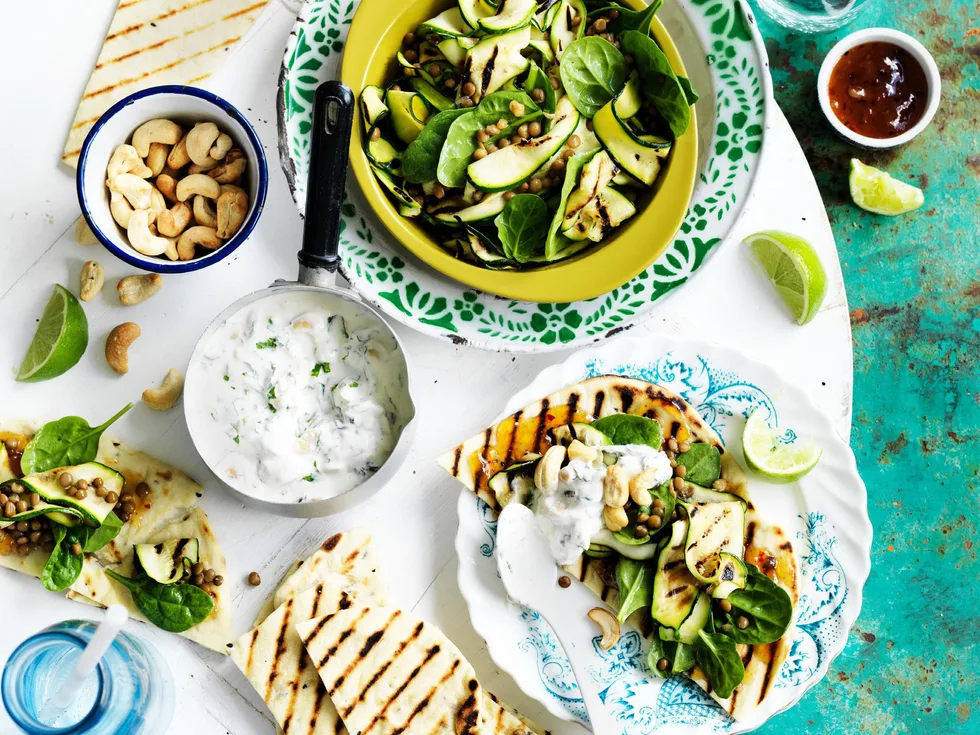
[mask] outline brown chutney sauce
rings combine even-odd
[[[886,42],[868,42],[857,46],[844,53],[833,69],[828,86],[830,105],[838,119],[850,130],[867,137],[884,139],[900,135],[913,127],[925,113],[928,94],[928,82],[922,66],[908,51],[894,44]]]

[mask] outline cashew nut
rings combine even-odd
[[[171,368],[165,377],[159,389],[148,389],[143,391],[142,400],[148,407],[154,410],[168,410],[176,404],[183,390],[184,378],[179,370]]]
[[[177,182],[176,191],[177,199],[182,202],[187,201],[192,195],[197,194],[204,196],[210,199],[217,200],[220,194],[219,182],[209,176],[202,174],[193,174],[184,178]]]
[[[557,487],[561,467],[566,455],[566,448],[560,445],[551,446],[536,466],[534,474],[534,484],[540,491],[548,493],[553,492]]]
[[[167,166],[175,171],[179,170],[191,162],[186,147],[186,136],[184,136],[173,147],[168,155],[167,162]]]
[[[156,177],[160,175],[166,164],[166,160],[169,152],[169,148],[166,144],[158,142],[152,142],[145,162],[151,173],[151,177]]]
[[[110,190],[110,212],[118,225],[124,229],[128,228],[131,216],[134,210],[124,196],[119,191]]]
[[[150,175],[149,170],[143,163],[134,147],[127,144],[121,144],[114,150],[107,166],[107,178],[110,182],[122,173],[132,173],[141,178],[146,178]]]
[[[587,462],[592,462],[596,459],[598,452],[596,448],[588,446],[578,440],[572,440],[568,447],[568,455],[571,460],[578,459]]]
[[[608,506],[604,506],[602,515],[604,523],[609,530],[613,532],[620,531],[630,523],[625,509],[621,506],[617,507],[612,507]]]
[[[656,484],[657,470],[653,468],[649,468],[644,470],[630,480],[629,487],[630,496],[637,505],[642,506],[651,506],[653,499],[649,489]]]
[[[184,231],[178,240],[177,245],[177,250],[181,260],[191,260],[194,256],[196,244],[209,249],[215,249],[220,247],[222,242],[218,237],[214,228],[202,226],[194,226]]]
[[[167,119],[153,119],[138,127],[133,133],[132,145],[142,159],[148,156],[151,143],[156,142],[171,145],[177,144],[183,136],[183,132],[179,125]]]
[[[156,224],[160,234],[169,237],[176,237],[188,226],[192,213],[191,206],[185,202],[177,202],[173,207],[158,214]]]
[[[98,244],[98,240],[92,231],[84,217],[80,217],[76,222],[75,233],[75,238],[78,243],[86,245],[93,244]]]
[[[125,277],[119,280],[116,287],[120,302],[128,306],[138,304],[152,297],[161,289],[163,278],[158,274],[144,274]]]
[[[178,201],[176,195],[176,186],[177,182],[175,178],[169,174],[163,173],[156,178],[156,187],[170,203],[175,203]]]
[[[603,479],[603,498],[606,506],[616,508],[622,508],[626,503],[629,497],[629,488],[625,469],[619,465],[612,465],[607,468],[605,479]]]
[[[220,162],[209,158],[206,163],[200,165],[198,164],[191,164],[188,168],[188,174],[204,173],[213,170],[218,166]]]
[[[158,214],[167,210],[167,203],[162,193],[155,187],[151,185],[150,200],[150,209]]]
[[[229,239],[236,234],[244,222],[248,209],[248,199],[245,194],[229,192],[220,195],[217,201],[217,236],[223,239]]]
[[[195,195],[193,202],[193,213],[196,224],[214,228],[217,228],[217,215],[215,210],[211,203],[207,198],[200,195]],[[223,192],[219,198],[225,196]]]
[[[198,165],[204,165],[212,160],[209,154],[211,148],[221,133],[213,122],[203,122],[196,124],[187,135],[185,141],[187,152],[192,162]]]
[[[603,608],[595,607],[587,613],[588,617],[599,626],[602,634],[602,638],[599,644],[603,650],[609,650],[618,642],[621,633],[620,626],[617,618],[607,610]]]
[[[104,283],[104,269],[97,261],[86,261],[82,268],[80,280],[80,299],[86,302],[90,301],[98,295],[102,288]]]
[[[118,374],[124,374],[128,372],[128,348],[141,334],[140,328],[136,323],[127,322],[117,326],[111,330],[106,341],[105,354],[108,365]]]
[[[236,149],[232,149],[227,155],[223,164],[208,172],[208,175],[220,183],[225,184],[237,184],[240,180],[246,168],[247,160],[242,153]],[[237,150],[238,154],[233,161],[232,156]]]
[[[219,160],[224,159],[233,144],[231,137],[229,135],[222,133],[218,137],[213,146],[209,151],[209,155],[212,159]]]
[[[171,261],[176,261],[180,258],[177,250],[176,239],[170,238],[168,241],[168,248],[164,251],[164,255]]]
[[[110,189],[117,191],[125,196],[134,209],[148,209],[151,204],[151,195],[152,185],[147,181],[131,173],[121,173],[107,183]]]
[[[128,238],[131,246],[143,255],[156,256],[164,253],[168,246],[168,242],[166,238],[153,235],[150,230],[150,210],[138,209],[132,213],[127,229]]]

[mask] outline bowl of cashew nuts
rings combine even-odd
[[[249,236],[263,209],[267,188],[268,168],[261,143],[250,123],[234,106],[209,92],[189,86],[167,85],[141,90],[118,102],[102,115],[87,137],[80,152],[76,177],[79,204],[89,227],[102,244],[117,257],[134,266],[157,273],[177,273],[197,270],[230,256]]]

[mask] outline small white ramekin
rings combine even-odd
[[[80,207],[90,228],[107,250],[130,265],[157,273],[178,273],[194,271],[217,262],[231,255],[250,235],[264,207],[268,181],[268,168],[262,145],[254,129],[241,112],[225,100],[209,92],[191,86],[167,85],[141,90],[121,100],[105,112],[89,133],[81,149],[76,174],[76,186]],[[130,245],[125,232],[114,220],[109,209],[109,194],[105,183],[107,163],[116,146],[130,141],[132,134],[142,123],[155,118],[169,118],[184,126],[203,121],[212,121],[232,137],[234,144],[242,150],[247,160],[245,187],[249,197],[249,209],[240,230],[221,247],[189,261],[171,261],[165,258],[144,255]]]
[[[841,137],[855,145],[871,149],[887,149],[902,145],[913,139],[929,125],[938,109],[941,93],[941,79],[936,62],[928,50],[917,40],[902,32],[885,28],[871,28],[855,32],[845,37],[832,48],[821,65],[817,83],[820,106],[828,122]],[[831,107],[829,95],[829,84],[832,71],[844,53],[863,43],[884,42],[891,43],[905,50],[917,60],[923,69],[927,78],[928,90],[925,113],[916,125],[900,135],[885,139],[868,137],[847,128],[836,115]]]

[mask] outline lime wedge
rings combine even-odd
[[[924,196],[922,190],[912,185],[895,179],[885,172],[864,164],[857,159],[851,159],[849,182],[851,197],[855,204],[866,211],[882,215],[895,216],[915,210],[924,204]]]
[[[742,448],[748,466],[754,471],[772,482],[785,483],[796,481],[812,470],[822,456],[822,449],[812,443],[802,439],[791,429],[773,429],[768,426],[761,410],[756,410],[749,416],[742,436]]]
[[[744,241],[752,250],[763,269],[775,286],[780,296],[789,308],[798,324],[803,325],[813,319],[822,304],[826,291],[826,274],[819,258],[810,244],[798,236],[778,231],[765,231],[748,236]]]
[[[18,373],[16,379],[23,382],[38,382],[56,377],[66,372],[80,360],[88,344],[88,324],[84,311],[75,297],[61,285],[55,285],[53,293],[44,310],[32,341]]]

